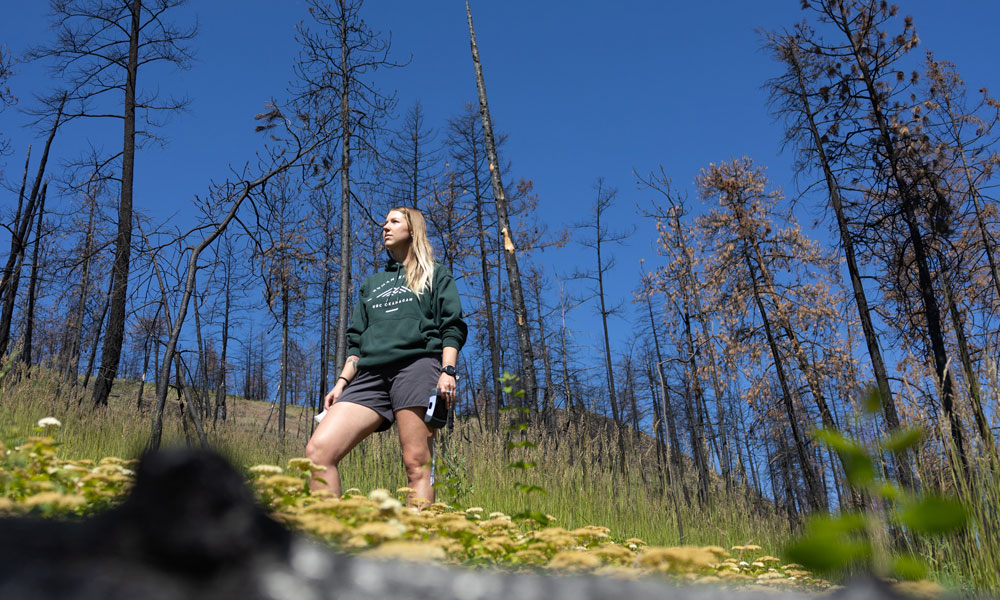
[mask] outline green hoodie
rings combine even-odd
[[[451,273],[443,264],[435,263],[431,287],[418,297],[406,284],[405,268],[399,263],[389,260],[384,271],[372,275],[362,283],[347,335],[347,354],[360,356],[358,368],[382,366],[398,361],[428,356],[440,356],[443,347],[453,347],[460,350],[467,336],[467,327],[463,319],[458,290]]]

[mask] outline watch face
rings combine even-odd
[[[451,366],[447,366],[443,368],[443,372],[451,376],[453,376],[457,373],[455,367]]]

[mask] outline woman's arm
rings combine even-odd
[[[347,359],[339,377],[333,388],[324,398],[324,409],[328,409],[338,400],[344,389],[357,374],[357,364],[359,357],[351,354]]]
[[[450,410],[456,394],[457,386],[457,378],[443,371],[439,377],[438,386]],[[457,365],[458,349],[454,347],[444,347],[442,353],[442,369],[449,366],[456,367]]]

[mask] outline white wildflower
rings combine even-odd
[[[53,417],[44,417],[37,422],[37,426],[43,428],[51,426],[54,427],[61,427],[61,422],[57,419]]]

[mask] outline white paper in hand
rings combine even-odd
[[[315,415],[314,419],[317,424],[320,423],[327,414],[327,410],[325,408],[324,410],[316,415]]]

